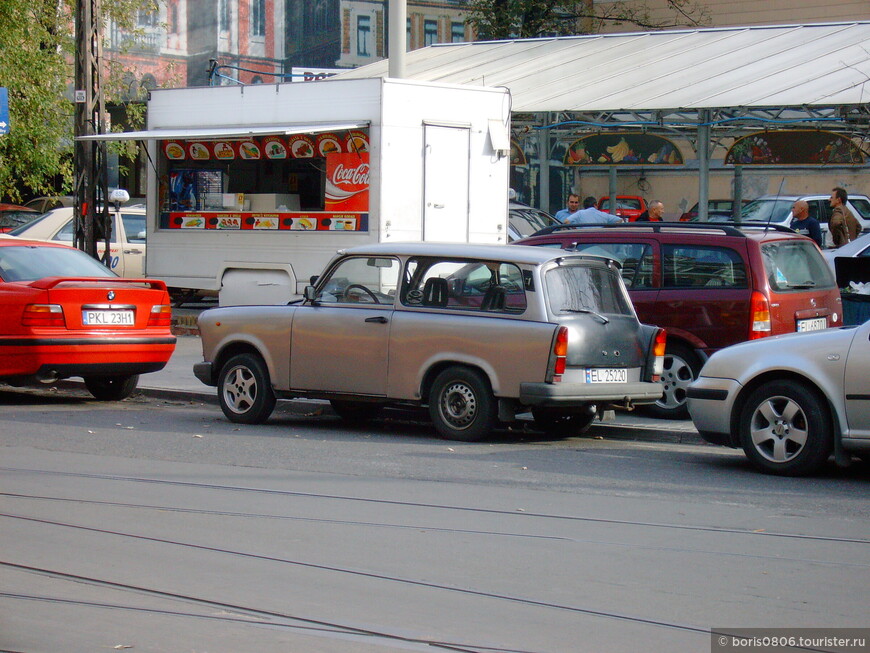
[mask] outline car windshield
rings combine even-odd
[[[781,199],[757,199],[744,206],[741,211],[741,219],[745,221],[759,221],[777,223],[781,223],[786,220],[791,210],[793,204],[793,200]]]
[[[829,267],[813,243],[805,240],[782,240],[764,243],[761,248],[765,269],[771,288],[776,291],[796,291],[810,289],[828,289],[836,287],[835,279]]]
[[[0,227],[6,228],[15,227],[26,224],[32,221],[33,218],[38,217],[39,214],[32,211],[21,211],[13,210],[0,213]]]
[[[617,209],[638,210],[642,209],[639,199],[629,198],[617,197],[616,203]],[[611,209],[611,201],[608,199],[603,202],[602,209],[608,211]]]
[[[509,213],[511,226],[523,237],[531,235],[544,228],[558,223],[554,218],[543,212],[530,207],[515,207],[510,209]]]
[[[605,315],[633,315],[632,308],[621,286],[616,270],[602,265],[558,265],[547,271],[545,281],[550,309],[554,315],[590,312]]]
[[[48,277],[116,277],[117,275],[98,261],[78,250],[59,247],[27,246],[0,246],[0,278],[7,282],[22,281],[31,281]]]

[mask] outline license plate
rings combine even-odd
[[[586,370],[586,383],[627,383],[627,368],[591,368]]]
[[[797,322],[797,331],[800,332],[827,329],[827,319],[823,317],[822,318],[818,318],[799,320]]]
[[[130,326],[134,325],[134,315],[132,310],[85,310],[83,313],[83,324],[90,326]]]

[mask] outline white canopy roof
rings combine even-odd
[[[719,28],[434,45],[405,54],[405,76],[411,80],[509,87],[515,112],[546,112],[643,111],[745,107],[770,108],[856,105],[870,103],[870,22]],[[340,74],[342,78],[387,76],[389,62],[384,60]]]

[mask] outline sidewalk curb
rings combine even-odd
[[[664,429],[603,422],[595,422],[587,433],[580,437],[587,438],[616,439],[620,440],[682,444],[705,444],[698,432],[678,430],[670,431]],[[219,403],[216,390],[199,392],[195,391],[141,387],[135,392],[152,398],[165,400],[207,404],[217,406]],[[298,407],[298,412],[311,413],[318,409],[325,409],[330,415],[332,411],[327,402],[300,398],[289,400],[280,400]],[[73,381],[69,384],[84,385]]]

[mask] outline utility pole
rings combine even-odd
[[[109,243],[111,227],[108,210],[108,175],[105,140],[78,140],[79,137],[102,133],[102,122],[104,110],[99,67],[102,53],[100,0],[77,0],[75,20],[76,37],[75,78],[75,128],[74,163],[75,171],[74,246],[98,259],[97,242],[105,241],[105,250],[102,259],[107,265],[111,258]]]

